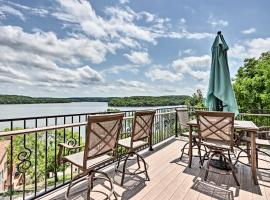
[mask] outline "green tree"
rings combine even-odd
[[[254,58],[245,59],[244,65],[240,67],[236,75],[233,85],[239,108],[251,109],[249,108],[256,109],[270,109],[270,52],[265,52],[267,53],[262,53],[258,59]]]
[[[186,104],[189,106],[201,107],[205,107],[204,102],[204,100],[202,92],[200,89],[197,89],[195,93],[194,92],[191,98],[187,100]]]
[[[56,131],[40,132],[32,134],[21,135],[13,137],[13,163],[16,167],[17,171],[20,172],[25,173],[26,179],[26,184],[30,184],[34,183],[36,175],[37,182],[44,181],[45,177],[49,178],[49,173],[64,171],[68,165],[57,166],[56,160],[59,148],[58,148],[57,144],[66,141],[70,141],[74,139],[78,142],[79,138],[79,134],[76,132],[71,132],[70,130],[59,129]],[[10,161],[10,147],[8,150],[8,158]],[[56,180],[59,181],[56,173]],[[82,136],[79,140],[82,141]],[[35,172],[35,167],[37,168]]]

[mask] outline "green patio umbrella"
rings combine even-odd
[[[229,69],[227,56],[227,52],[229,48],[225,41],[223,36],[219,30],[211,49],[212,53],[212,61],[211,66],[210,77],[206,102],[209,110],[216,111],[221,111],[234,112],[236,116],[239,113],[237,104],[231,82]]]

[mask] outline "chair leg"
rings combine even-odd
[[[113,196],[114,194],[115,199],[118,199],[116,194],[114,190],[114,185],[111,179],[108,175],[107,173],[101,171],[93,170],[93,177],[94,177],[95,173],[98,173],[104,176],[109,181],[110,187],[111,192],[108,197],[110,198],[112,194]]]
[[[139,170],[141,166],[140,167],[140,162],[138,154],[137,156],[137,160],[138,168]]]
[[[249,143],[247,142],[246,146],[247,144],[247,152],[248,158],[248,162],[251,163],[251,157],[250,150],[251,148]]]
[[[226,157],[223,153],[219,154],[226,160],[227,160],[229,165],[230,165],[232,172],[232,174],[237,185],[238,186],[240,186],[239,182],[236,176],[236,172],[235,167],[232,163],[230,159]]]
[[[258,159],[259,161],[258,156],[258,148],[256,148],[256,168],[258,168]]]
[[[243,152],[247,154],[247,158],[249,156],[248,152],[248,148],[247,150],[241,149],[243,148],[237,147],[241,150],[240,151],[237,156],[236,159],[235,163],[234,164],[235,167],[237,163],[240,162],[239,159],[241,157],[243,156],[240,156],[242,152],[243,154]]]
[[[214,152],[209,158],[208,162],[207,163],[206,172],[205,173],[204,180],[207,181],[208,175],[209,174],[210,162],[214,156],[218,154],[219,153]]]
[[[90,200],[90,194],[93,187],[92,185],[93,179],[93,174],[95,174],[91,171],[90,170],[89,175],[91,177],[89,177],[87,189],[87,200]]]
[[[182,154],[181,152],[181,155],[179,159],[182,160],[183,154],[184,154],[184,150],[185,150],[187,145],[189,145],[189,143],[186,143],[181,150]]]
[[[116,169],[115,167],[115,171],[117,171],[118,167],[119,168],[121,160],[121,157],[118,157]]]
[[[200,163],[202,167],[202,162],[201,149],[201,144],[200,146],[197,142],[197,145],[199,157]]]
[[[146,180],[150,181],[149,175],[148,175],[146,162],[145,162],[144,158],[140,156],[140,155],[136,153],[137,156],[142,160],[144,164],[144,168],[146,177]]]
[[[86,175],[85,173],[81,173],[81,174],[76,175],[70,182],[68,186],[67,190],[65,194],[65,199],[68,199],[69,198],[69,194],[72,187],[81,181],[76,181]]]
[[[121,181],[121,186],[123,186],[125,174],[126,167],[127,161],[128,159],[131,154],[127,154],[127,156],[124,161],[123,168],[122,176]]]

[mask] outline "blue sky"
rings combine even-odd
[[[197,89],[202,89],[204,93],[207,91],[208,79],[211,60],[211,54],[210,49],[217,31],[221,30],[229,46],[229,62],[232,78],[243,63],[244,58],[253,57],[258,57],[262,52],[270,50],[270,29],[269,25],[270,17],[269,12],[270,2],[266,0],[255,1],[251,0],[228,1],[204,0],[148,0],[94,0],[90,1],[80,0],[49,0],[37,1],[33,0],[25,1],[14,0],[10,1],[0,0],[0,93],[39,96],[69,97],[74,96],[121,96],[144,95],[170,95],[191,94]]]

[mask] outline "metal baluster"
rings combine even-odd
[[[47,173],[48,175],[47,169],[48,171],[47,167],[48,163],[47,164],[48,158],[48,151],[47,153],[48,145],[47,147],[48,143],[48,131],[46,131],[45,134],[45,191],[47,191]],[[47,128],[48,125],[48,118],[47,117],[45,122]]]
[[[34,196],[36,196],[37,192],[37,132],[35,132],[35,179],[34,188],[35,186],[34,191]],[[35,119],[35,127],[36,129],[38,124],[37,119]]]
[[[57,129],[55,129],[54,133],[55,139],[54,137],[55,141],[55,147],[54,151],[55,149],[54,156],[54,187],[56,187],[57,179],[57,168],[56,170],[57,166],[57,157],[56,159],[57,153]],[[57,125],[57,117],[55,117],[55,125]]]
[[[71,181],[73,177],[73,166],[71,163]],[[73,136],[73,127],[71,127],[71,133],[72,141],[74,139]],[[72,115],[71,120],[72,125],[73,123],[74,119]],[[75,145],[76,145],[76,144],[75,143]]]
[[[67,164],[63,163],[63,183],[65,183],[65,169],[66,165]],[[66,143],[66,128],[64,128],[64,135],[63,142]],[[62,123],[66,124],[66,118],[64,115],[64,122]],[[65,154],[65,147],[63,153],[64,151],[64,156]]]
[[[12,189],[13,183],[13,178],[12,180],[13,176],[13,136],[11,136],[10,139],[10,166],[9,170],[10,178],[9,176],[10,180],[10,186],[9,184],[10,189],[9,187],[10,193],[10,200],[14,199],[12,198],[13,196],[13,187]],[[10,128],[12,131],[13,129],[13,121],[11,121]]]

